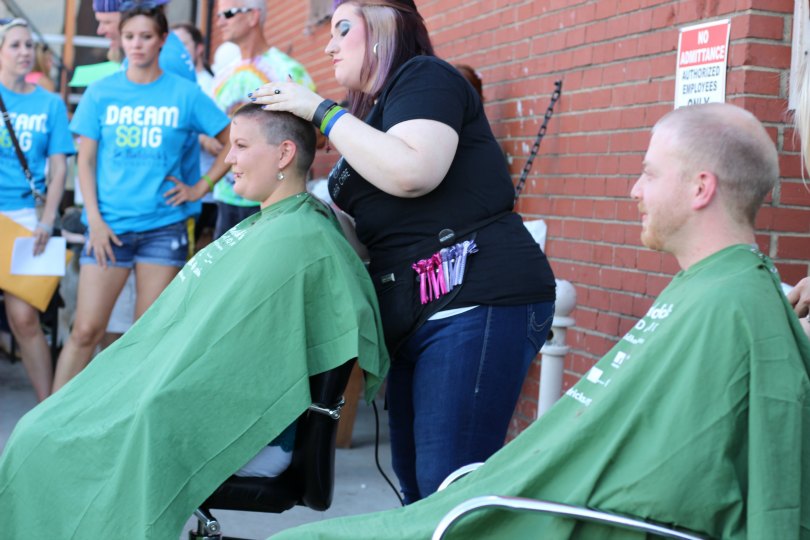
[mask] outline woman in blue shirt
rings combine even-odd
[[[60,97],[24,80],[34,64],[34,41],[25,19],[10,19],[0,26],[0,94],[9,113],[12,126],[33,177],[34,188],[37,193],[46,193],[46,166],[50,180],[44,202],[38,217],[34,192],[27,180],[5,124],[0,123],[0,213],[32,230],[36,239],[35,253],[41,253],[52,232],[55,218],[63,193],[66,173],[66,156],[74,153],[74,147],[68,126],[66,109]],[[5,308],[12,332],[19,346],[23,363],[30,378],[38,399],[43,401],[50,393],[53,373],[50,352],[40,325],[39,314],[34,307],[8,292],[4,292]]]
[[[183,146],[190,133],[204,133],[226,144],[228,119],[195,83],[162,71],[157,58],[168,34],[168,23],[161,9],[138,7],[122,13],[120,25],[123,48],[128,60],[126,70],[114,74],[90,86],[81,101],[71,123],[71,129],[81,137],[78,156],[79,180],[85,202],[84,220],[88,226],[87,241],[82,255],[75,323],[56,366],[54,392],[84,368],[104,333],[114,303],[130,272],[135,271],[137,293],[135,311],[136,318],[146,310],[174,277],[185,262],[188,249],[186,226],[188,184],[197,184],[198,178],[183,178]],[[223,152],[203,179],[210,186],[227,171]]]

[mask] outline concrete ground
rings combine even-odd
[[[325,512],[316,512],[306,508],[297,507],[282,514],[266,514],[247,512],[215,511],[214,515],[220,520],[225,535],[237,537],[263,539],[274,533],[297,525],[325,519],[394,508],[400,503],[375,466],[374,453],[374,415],[371,407],[361,402],[358,408],[352,439],[352,449],[337,449],[334,501],[331,508]],[[20,362],[11,363],[6,355],[0,352],[0,453],[18,419],[37,403]],[[378,400],[378,408],[380,412],[380,437],[379,460],[386,473],[396,485],[396,481],[390,466],[390,451],[386,413],[382,409],[382,401]],[[196,521],[192,518],[185,527],[181,539],[187,538],[186,531],[193,527]]]

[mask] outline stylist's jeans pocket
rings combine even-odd
[[[555,302],[540,302],[527,305],[527,338],[531,345],[535,348],[535,353],[540,350],[549,338],[555,310]]]

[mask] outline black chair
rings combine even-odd
[[[338,367],[310,378],[310,388],[313,404],[298,420],[294,450],[289,468],[277,478],[261,478],[232,476],[213,493],[194,514],[198,521],[197,529],[189,531],[189,540],[225,540],[230,537],[222,537],[220,524],[212,514],[211,509],[218,509],[273,513],[281,513],[297,505],[305,506],[322,512],[331,506],[334,486],[334,465],[336,432],[345,389],[354,364],[353,360]]]

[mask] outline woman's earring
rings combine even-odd
[[[285,176],[284,176],[283,172],[279,171],[277,174],[277,178],[279,182],[280,181],[284,180]]]
[[[372,50],[374,55],[377,56],[378,52],[378,47],[379,43],[375,43]]]

